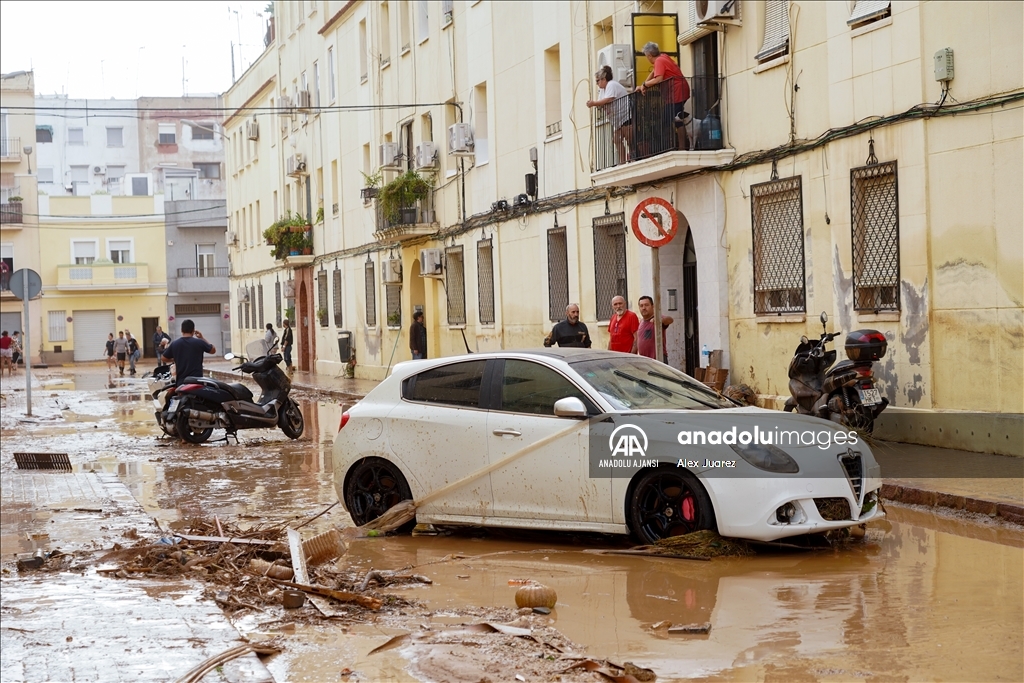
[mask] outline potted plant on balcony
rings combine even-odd
[[[311,238],[307,237],[311,227],[306,219],[300,215],[289,212],[265,230],[263,234],[268,246],[272,246],[274,259],[280,260],[291,254],[300,254],[305,245],[303,241],[308,240],[310,248],[312,245]]]
[[[288,319],[293,326],[296,322],[295,315],[295,311],[294,307],[288,307],[284,309],[284,319]]]
[[[388,223],[394,225],[406,225],[418,222],[419,202],[428,197],[432,189],[432,180],[412,170],[409,170],[381,188],[377,198],[381,205],[383,216]]]
[[[383,183],[383,171],[379,168],[375,173],[371,174],[362,173],[365,185],[361,190],[361,198],[366,201],[377,197],[380,187]]]

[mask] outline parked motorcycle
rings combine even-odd
[[[856,330],[847,335],[844,346],[848,359],[834,365],[837,354],[835,349],[827,350],[825,345],[840,335],[841,331],[827,333],[827,315],[823,312],[820,317],[824,332],[816,343],[803,336],[788,367],[790,396],[785,403],[784,411],[818,416],[868,433],[872,432],[875,420],[888,404],[888,400],[881,396],[872,372],[872,364],[884,356],[887,349],[887,340],[881,332],[871,329]]]
[[[162,431],[169,436],[177,437],[176,427],[173,421],[167,422],[165,418],[171,400],[175,392],[174,382],[172,377],[170,365],[163,364],[156,367],[151,373],[147,373],[144,377],[148,382],[149,392],[154,403],[156,420]]]
[[[242,362],[235,369],[252,376],[262,390],[258,401],[246,386],[237,382],[231,383],[204,377],[189,377],[166,397],[166,409],[156,418],[166,433],[170,433],[168,425],[172,425],[177,436],[190,443],[203,443],[209,439],[214,429],[225,429],[228,435],[237,437],[237,430],[279,427],[291,439],[298,439],[304,431],[304,420],[298,404],[289,397],[291,382],[279,366],[283,357],[277,353],[268,353],[265,342],[258,340],[248,345],[246,350],[252,360],[229,353],[224,356],[227,360],[237,359]]]

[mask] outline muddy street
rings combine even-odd
[[[196,519],[223,521],[244,528],[264,524],[301,524],[335,503],[330,447],[343,410],[336,400],[300,393],[307,433],[294,443],[277,430],[243,432],[240,444],[219,442],[194,447],[160,435],[142,379],[110,378],[99,368],[41,370],[33,393],[34,417],[24,417],[24,394],[5,381],[2,420],[2,671],[2,681],[85,680],[175,680],[208,657],[243,643],[273,642],[282,653],[260,659],[251,654],[209,673],[209,680],[339,681],[428,680],[602,680],[574,664],[588,658],[652,670],[659,680],[788,681],[879,680],[1018,681],[1024,678],[1024,528],[987,519],[889,503],[885,520],[871,525],[864,540],[840,549],[760,552],[754,556],[696,561],[587,552],[630,548],[628,540],[596,535],[468,530],[354,539],[332,569],[358,578],[373,569],[413,572],[431,581],[378,586],[376,594],[398,596],[377,613],[346,604],[325,619],[310,602],[293,611],[269,604],[229,609],[209,597],[217,591],[187,575],[165,578],[105,573],[99,555],[142,539],[174,545]],[[534,580],[556,589],[558,602],[548,615],[515,609],[516,580]],[[71,472],[18,470],[14,452],[67,453]],[[353,525],[341,505],[303,526],[303,537]],[[31,570],[25,558],[57,552],[48,561],[48,571]],[[483,623],[513,624],[505,633],[465,627]],[[682,633],[671,625],[707,624],[707,633]],[[516,629],[530,629],[532,641],[517,635]]]

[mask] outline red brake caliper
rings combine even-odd
[[[686,521],[691,522],[695,519],[695,508],[692,496],[684,498],[681,507],[681,514]]]

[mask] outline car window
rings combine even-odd
[[[617,410],[630,410],[639,409],[662,410],[686,409],[703,410],[735,407],[736,404],[722,397],[678,370],[664,364],[640,356],[623,354],[621,358],[604,358],[571,363],[572,367]]]
[[[475,408],[479,406],[481,389],[486,361],[482,360],[450,364],[428,370],[414,376],[406,385],[404,395],[408,400]]]
[[[501,394],[501,411],[546,415],[554,415],[554,404],[557,400],[571,396],[579,398],[588,404],[589,402],[581,391],[561,374],[543,365],[527,361],[505,360]]]

